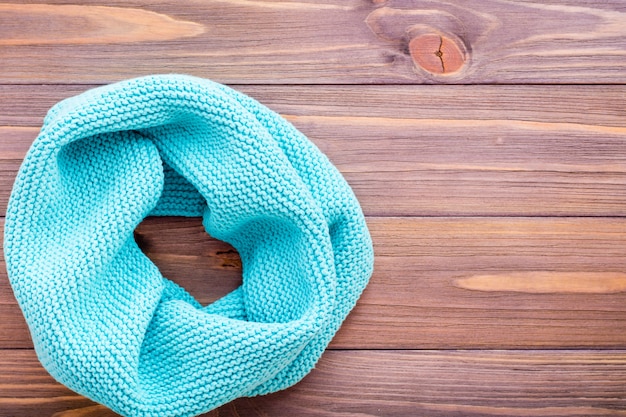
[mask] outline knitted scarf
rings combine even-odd
[[[206,412],[238,397],[266,394],[295,384],[311,370],[366,286],[374,264],[372,244],[359,204],[347,183],[326,157],[302,134],[280,116],[250,98],[220,84],[184,75],[164,75],[139,78],[97,88],[60,102],[51,109],[16,178],[6,216],[4,250],[11,285],[28,324],[39,360],[53,377],[71,389],[128,416],[191,416]],[[236,247],[243,263],[243,283],[238,289],[205,307],[178,285],[165,278],[134,241],[133,230],[148,216],[201,216],[207,233]]]

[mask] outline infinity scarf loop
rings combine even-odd
[[[4,250],[11,285],[28,324],[39,360],[53,377],[71,389],[105,405],[122,415],[139,417],[192,416],[209,411],[236,398],[271,393],[295,384],[311,370],[366,286],[373,267],[372,243],[359,205],[351,189],[331,162],[301,133],[280,116],[245,95],[211,81],[183,75],[160,75],[134,79],[94,89],[60,102],[49,111],[41,131],[22,164],[12,192],[6,216]],[[164,276],[133,239],[134,230],[146,216],[201,216],[207,233],[234,246],[242,258],[243,282],[238,289],[209,305],[203,306],[184,289]]]

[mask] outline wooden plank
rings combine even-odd
[[[458,215],[588,216],[626,216],[626,86],[560,86],[548,88],[543,86],[363,86],[357,89],[336,86],[312,87],[272,87],[248,86],[242,89],[284,115],[313,140],[334,162],[352,185],[366,212],[369,216]],[[46,110],[55,102],[88,88],[80,86],[0,86],[0,210],[4,210],[19,162],[35,137]]]
[[[148,5],[141,1],[113,1],[102,7],[97,0],[84,1],[77,5],[67,5],[63,0],[53,0],[45,4],[5,3],[0,5],[1,83],[104,83],[143,74],[167,72],[183,72],[231,83],[327,84],[335,83],[623,83],[626,79],[626,52],[623,47],[626,36],[626,12],[621,1],[616,0],[594,3],[582,0],[562,0],[549,3],[496,0],[451,1],[395,0],[365,2],[358,0],[329,0],[322,2],[235,0],[177,3],[164,0],[151,1]]]
[[[300,383],[282,392],[260,397],[239,399],[203,416],[326,416],[331,415],[354,416],[523,416],[626,416],[626,351],[560,351],[327,351],[314,370]],[[103,406],[99,406],[56,383],[39,364],[32,350],[4,350],[0,356],[0,415],[14,417],[31,416],[34,408],[42,415],[58,417],[113,417],[117,415]]]
[[[441,352],[329,351],[306,381],[290,390],[267,397],[240,400],[219,410],[219,416],[258,415],[286,416],[293,415],[322,416],[326,415],[437,416],[519,416],[626,415],[626,403],[624,399],[626,376],[623,352],[565,352],[561,351],[539,352]]]
[[[374,275],[358,304],[331,344],[331,348],[346,349],[365,348],[388,349],[446,348],[621,347],[626,344],[626,239],[626,218],[369,218],[369,223],[375,244],[376,262]],[[159,267],[165,276],[179,283],[206,305],[240,285],[240,261],[230,246],[210,239],[204,232],[199,219],[169,218],[151,218],[144,221],[137,230],[136,239],[145,252]],[[24,348],[32,346],[20,312],[10,292],[3,264],[0,279],[0,347]]]
[[[622,85],[487,85],[469,86],[447,85],[361,85],[357,87],[348,85],[297,86],[248,85],[233,85],[232,87],[257,99],[279,113],[295,116],[353,116],[412,119],[502,120],[576,124],[592,127],[626,127],[626,86]],[[83,92],[98,85],[0,85],[0,126],[39,127],[48,109],[60,100]]]

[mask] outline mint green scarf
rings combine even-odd
[[[373,258],[372,244],[359,204],[344,178],[309,140],[281,117],[250,98],[221,85],[191,76],[165,75],[134,79],[95,89],[60,102],[51,109],[18,174],[7,211],[5,233],[5,255],[11,284],[31,332],[36,352],[45,369],[66,386],[127,416],[193,416],[240,397],[269,393],[289,387],[305,376],[313,367],[364,289],[372,272]],[[207,233],[236,247],[243,262],[243,285],[211,305],[202,306],[183,289],[162,275],[156,266],[142,253],[133,238],[133,230],[147,215],[201,216]]]

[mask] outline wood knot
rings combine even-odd
[[[409,43],[409,51],[412,58],[416,65],[429,72],[435,74],[450,74],[459,71],[465,63],[466,59],[466,55],[460,42],[445,36],[437,34],[423,34],[412,39]]]

